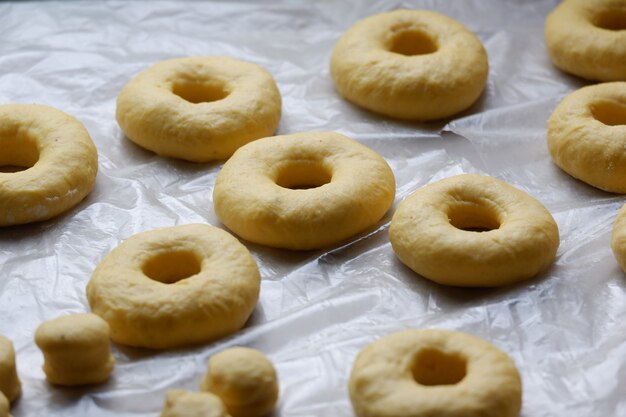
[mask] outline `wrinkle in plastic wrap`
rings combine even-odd
[[[210,355],[231,345],[245,345],[263,350],[273,361],[280,377],[281,397],[275,416],[353,416],[347,393],[347,380],[356,353],[373,340],[403,328],[439,328],[465,331],[487,339],[511,355],[521,371],[524,387],[523,416],[626,416],[626,321],[626,278],[613,258],[609,245],[612,222],[624,199],[589,187],[562,173],[550,160],[545,143],[545,122],[560,99],[585,83],[553,68],[543,45],[543,20],[558,1],[469,0],[375,1],[338,2],[209,2],[195,1],[121,2],[20,2],[0,4],[0,103],[46,103],[73,115],[85,124],[99,150],[99,173],[94,191],[76,208],[48,222],[0,230],[0,333],[14,340],[24,393],[13,409],[14,416],[158,416],[166,390],[177,388],[196,390]],[[261,64],[274,75],[283,96],[283,115],[278,134],[317,130],[334,130],[354,138],[383,155],[395,172],[398,188],[394,207],[419,186],[462,172],[486,173],[507,181],[541,200],[555,216],[562,236],[555,266],[534,280],[502,289],[476,290],[445,288],[415,275],[396,259],[387,238],[392,209],[374,229],[328,251],[293,253],[246,243],[259,265],[263,278],[259,303],[247,326],[235,335],[205,346],[162,352],[148,352],[114,345],[117,364],[109,383],[75,390],[48,386],[41,368],[43,357],[32,341],[35,329],[43,321],[65,314],[89,311],[84,288],[99,260],[130,235],[155,228],[197,222],[220,226],[212,205],[212,186],[222,163],[194,164],[160,158],[125,139],[114,119],[116,94],[131,77],[156,62],[180,56],[224,54]],[[328,60],[335,41],[351,24],[367,16],[401,7],[433,9],[461,21],[480,37],[489,54],[490,74],[485,93],[471,109],[445,122],[417,124],[389,120],[358,109],[338,96],[329,77]]]

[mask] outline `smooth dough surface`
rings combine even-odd
[[[73,314],[46,321],[39,326],[35,334],[35,340],[44,355],[44,362],[43,369],[49,382],[53,384],[70,386],[101,383],[107,380],[113,368],[115,361],[110,351],[110,329],[106,321],[94,314]]]
[[[400,204],[391,221],[390,238],[393,249],[401,261],[414,271],[426,278],[441,284],[456,286],[484,287],[505,285],[533,277],[548,268],[552,263],[559,245],[559,233],[555,221],[543,205],[526,193],[492,177],[470,174],[464,174],[445,179],[420,188]]]
[[[626,193],[626,82],[613,82],[584,87],[568,95],[556,108],[549,119],[547,139],[549,151],[556,165],[572,176],[599,189],[616,193]]]
[[[613,253],[621,268],[626,272],[626,205],[624,205],[617,215],[613,228],[611,241],[611,245]]]
[[[236,239],[225,231],[204,224],[189,224],[144,232],[132,236],[107,255],[96,268],[87,286],[87,295],[92,311],[108,322],[111,329],[111,338],[120,344],[158,349],[208,342],[235,332],[243,326],[255,307],[260,289],[260,277],[257,265],[247,249]]]
[[[195,393],[178,390],[167,391],[165,405],[160,417],[230,417],[226,410],[225,406],[219,398],[212,394],[204,392]]]
[[[0,335],[0,392],[2,392],[11,403],[20,395],[21,387],[17,372],[14,347],[11,341],[5,337]]]
[[[605,81],[626,81],[626,0],[564,0],[555,10],[548,15],[545,26],[545,39],[551,60],[557,67],[567,72],[590,80]]]
[[[521,380],[515,365],[507,355],[486,341],[474,336],[458,332],[439,330],[416,330],[412,329],[391,334],[376,341],[360,352],[353,366],[349,382],[350,398],[357,416],[365,417],[514,417],[518,415],[521,407],[522,393]]]
[[[212,356],[208,363],[209,369],[202,380],[201,387],[202,391],[209,391],[220,397],[233,417],[261,417],[269,414],[273,409],[278,398],[279,389],[276,372],[270,360],[261,352],[254,349],[239,347],[235,347],[220,352]]]
[[[75,118],[61,111],[48,106],[31,104],[0,105],[0,167],[7,166],[28,168],[17,172],[0,172],[0,226],[7,226],[47,220],[68,210],[79,203],[93,189],[98,167],[97,151],[85,127]]]
[[[336,87],[343,97],[357,105],[374,112],[400,119],[429,120],[449,117],[466,109],[476,101],[484,88],[488,74],[488,61],[486,52],[479,39],[460,23],[444,15],[435,12],[422,10],[396,10],[369,17],[355,24],[339,39],[333,51],[330,64],[330,71]]]
[[[251,143],[238,150],[225,164],[216,179],[213,196],[216,213],[221,222],[238,235],[250,241],[273,247],[297,250],[316,249],[335,245],[375,225],[389,209],[395,196],[395,179],[389,166],[379,154],[349,138],[333,132],[312,132],[266,138]]]
[[[281,98],[280,93],[271,75],[258,65],[225,56],[207,56],[174,59],[161,62],[147,69],[135,77],[123,88],[117,99],[116,118],[127,137],[138,145],[160,155],[198,162],[203,162],[228,158],[239,147],[253,140],[271,135],[276,131],[281,114]]]

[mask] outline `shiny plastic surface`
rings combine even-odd
[[[483,337],[511,355],[520,370],[524,383],[523,416],[626,416],[626,277],[611,254],[610,239],[613,220],[624,199],[580,183],[559,170],[550,159],[546,145],[546,121],[560,99],[586,82],[562,73],[550,63],[543,41],[543,21],[558,1],[522,0],[325,1],[304,2],[216,1],[7,2],[0,4],[0,103],[46,103],[73,115],[85,124],[99,150],[99,171],[95,189],[81,205],[50,222],[0,229],[0,332],[14,341],[24,394],[11,410],[15,417],[56,416],[158,416],[168,389],[197,390],[209,356],[227,346],[244,345],[263,350],[277,367],[281,390],[276,417],[354,416],[347,394],[347,380],[356,354],[372,340],[407,327],[455,329]],[[398,187],[395,205],[375,229],[329,251],[293,253],[246,243],[259,265],[263,279],[259,304],[246,328],[231,337],[209,345],[167,352],[152,352],[113,346],[117,364],[108,384],[80,389],[61,389],[48,385],[41,369],[43,358],[32,338],[39,323],[63,314],[89,311],[84,288],[97,264],[110,250],[135,233],[159,227],[198,222],[220,226],[212,206],[212,186],[222,163],[194,164],[158,157],[126,140],[114,118],[116,94],[131,77],[152,64],[172,57],[224,54],[259,63],[274,75],[283,97],[283,114],[278,134],[317,130],[334,130],[354,138],[383,155],[394,170]],[[447,288],[417,276],[397,260],[388,241],[388,225],[396,205],[419,186],[462,172],[484,173],[498,177],[538,198],[552,213],[560,227],[561,243],[554,266],[536,279],[510,287],[482,290]],[[328,60],[335,41],[351,24],[368,15],[403,7],[433,9],[461,21],[478,35],[489,53],[490,73],[485,93],[471,109],[449,120],[426,124],[399,122],[363,111],[338,97],[329,75]]]

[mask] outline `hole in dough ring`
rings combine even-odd
[[[18,166],[26,169],[15,172],[0,172],[0,226],[7,226],[47,220],[68,210],[79,203],[92,189],[96,178],[98,159],[97,151],[85,127],[75,118],[61,111],[48,106],[31,104],[0,105],[0,166]]]
[[[399,119],[426,120],[445,118],[465,110],[477,100],[483,90],[488,74],[488,64],[487,55],[479,39],[459,22],[437,12],[418,10],[397,10],[368,17],[352,26],[338,41],[332,53],[330,65],[331,74],[337,89],[343,97],[355,104],[371,111]]]
[[[607,81],[626,81],[626,0],[565,0],[547,17],[544,36],[550,57],[554,65],[564,71],[590,80]]]
[[[276,131],[281,114],[281,99],[279,91],[271,75],[258,65],[224,56],[210,56],[173,59],[158,63],[137,75],[123,88],[117,99],[116,118],[127,137],[138,145],[160,155],[198,162],[203,162],[228,158],[239,147],[253,140],[271,135]]]
[[[358,417],[428,417],[435,416],[458,417],[476,416],[487,417],[514,417],[518,415],[521,407],[522,393],[521,380],[516,367],[508,355],[484,340],[464,333],[440,330],[418,330],[412,329],[391,334],[374,342],[360,352],[353,366],[349,381],[350,400]],[[428,372],[419,368],[430,367],[440,373],[454,372],[459,363],[466,365],[462,379],[453,383],[426,385],[418,383],[416,377],[421,371]],[[449,362],[445,360],[454,358],[457,362]]]
[[[225,163],[216,180],[213,196],[216,214],[222,223],[239,236],[252,242],[274,247],[297,250],[308,250],[332,246],[375,225],[389,209],[395,196],[395,179],[389,166],[381,156],[372,150],[349,138],[333,132],[312,132],[265,138],[251,143],[241,148]]]
[[[132,236],[107,255],[96,268],[87,286],[87,295],[92,311],[109,323],[112,339],[119,344],[158,349],[208,342],[235,332],[243,326],[255,307],[260,290],[260,277],[257,265],[246,248],[236,239],[225,231],[207,225],[190,224],[145,232]],[[196,257],[201,271],[190,276],[177,273],[178,265],[172,263],[180,253],[189,253]],[[162,275],[150,279],[144,272],[145,265],[156,262],[155,258],[161,262]]]
[[[626,193],[626,82],[613,82],[584,87],[568,95],[556,108],[549,119],[547,139],[549,151],[555,164],[572,176],[602,190],[618,193]]]
[[[415,272],[426,278],[444,285],[471,287],[488,287],[505,285],[533,277],[550,266],[555,256],[559,243],[559,233],[556,223],[545,207],[531,196],[495,178],[472,174],[464,174],[442,180],[418,189],[400,204],[391,221],[390,238],[394,251],[400,260]],[[487,230],[478,233],[472,229]]]

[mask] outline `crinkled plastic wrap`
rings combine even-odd
[[[166,390],[177,388],[197,390],[209,356],[227,346],[244,345],[260,349],[275,363],[282,388],[276,416],[353,416],[346,385],[356,353],[375,339],[404,328],[440,328],[464,331],[487,339],[512,356],[520,370],[524,383],[523,416],[626,416],[626,280],[609,249],[612,224],[623,197],[602,192],[569,177],[552,163],[546,147],[546,120],[562,97],[586,83],[557,70],[548,59],[543,40],[544,18],[558,1],[471,0],[363,1],[206,2],[200,1],[17,2],[0,4],[0,103],[46,103],[73,115],[85,124],[99,150],[99,170],[96,186],[86,200],[66,214],[44,223],[0,229],[0,332],[14,341],[24,394],[12,409],[15,417],[54,416],[158,416]],[[98,262],[113,248],[133,234],[159,227],[198,222],[221,226],[213,211],[212,188],[221,163],[193,164],[159,157],[127,141],[114,119],[116,94],[131,77],[154,63],[173,57],[222,54],[258,63],[273,74],[283,95],[283,114],[278,134],[335,129],[382,153],[395,172],[398,188],[394,207],[373,230],[328,251],[294,253],[246,243],[260,267],[263,279],[259,304],[245,328],[232,336],[205,346],[156,353],[114,345],[117,365],[108,384],[80,389],[62,389],[47,384],[41,367],[43,359],[32,338],[39,323],[63,314],[89,311],[84,288]],[[561,244],[553,267],[534,280],[499,289],[474,290],[442,287],[414,274],[395,257],[388,239],[389,220],[397,204],[420,186],[463,172],[485,173],[504,180],[536,197],[552,212],[560,228]],[[436,10],[457,19],[479,35],[489,54],[490,70],[486,92],[471,109],[447,121],[425,124],[398,122],[368,113],[341,99],[333,87],[327,64],[335,41],[350,25],[369,15],[404,7]]]

